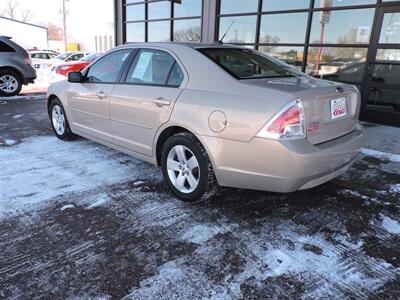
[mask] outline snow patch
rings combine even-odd
[[[108,202],[112,200],[111,199],[107,194],[101,194],[94,203],[90,204],[88,207],[88,209],[91,209],[96,208],[102,206]]]
[[[400,162],[400,155],[398,154],[389,153],[375,150],[372,149],[362,148],[361,151],[363,154],[374,157],[379,159],[386,160],[393,162]]]
[[[18,141],[10,139],[6,139],[4,142],[4,144],[8,146],[12,146],[18,143],[16,142]]]
[[[215,226],[209,226],[205,224],[197,224],[188,229],[182,236],[182,239],[186,240],[190,242],[198,244],[202,244],[213,238],[217,234],[226,232],[227,230],[226,228]]]
[[[63,206],[59,209],[62,211],[69,209],[71,209],[75,208],[75,205],[72,204],[68,204]]]
[[[84,139],[80,139],[72,142],[63,142],[52,136],[43,136],[28,139],[12,147],[0,147],[0,219],[5,216],[18,214],[23,211],[32,209],[36,205],[47,203],[50,199],[71,193],[81,193],[85,191],[98,190],[114,184],[126,182],[140,178],[153,178],[160,173],[157,169],[132,157],[99,145]]]
[[[400,193],[400,184],[394,184],[389,187],[389,192],[392,193]]]
[[[381,214],[382,223],[382,227],[388,232],[392,234],[400,234],[400,223],[395,220],[391,219],[391,218]]]

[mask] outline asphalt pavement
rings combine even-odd
[[[52,133],[46,109],[45,93],[32,94],[0,99],[0,299],[267,299],[400,299],[400,129],[369,124],[365,124],[367,140],[363,153],[349,172],[317,188],[288,194],[282,194],[223,188],[197,204],[182,203],[169,192],[158,168],[131,157],[82,138],[69,142],[59,141]]]

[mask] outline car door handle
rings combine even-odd
[[[162,97],[160,97],[156,99],[151,100],[153,101],[153,104],[154,102],[157,106],[161,107],[162,106],[170,105],[171,103],[171,101],[167,100]]]
[[[108,94],[107,94],[102,91],[96,94],[99,99],[103,99],[108,97]]]

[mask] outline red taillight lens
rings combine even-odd
[[[288,104],[283,107],[272,119],[267,125],[263,127],[261,131],[256,135],[259,137],[276,139],[295,138],[301,138],[305,137],[304,122],[304,115],[303,111],[302,106],[299,100],[294,100]]]
[[[31,59],[28,57],[27,56],[24,60],[24,64],[29,65],[31,63]]]
[[[300,115],[301,113],[299,108],[297,106],[293,106],[287,110],[280,115],[274,121],[267,129],[267,131],[273,134],[283,134],[285,133],[285,129],[289,126],[297,126],[301,124]]]

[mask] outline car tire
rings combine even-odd
[[[76,139],[77,135],[74,134],[71,130],[63,106],[59,100],[60,99],[54,99],[51,103],[49,109],[49,115],[53,130],[57,138],[61,140],[71,140]]]
[[[178,198],[185,202],[194,202],[202,198],[206,193],[210,192],[217,186],[212,166],[205,149],[196,137],[192,133],[185,132],[172,135],[164,144],[162,150],[161,163],[163,175],[169,187]]]
[[[9,97],[17,95],[20,93],[23,84],[21,76],[16,72],[11,70],[1,70],[0,73],[0,96]]]

